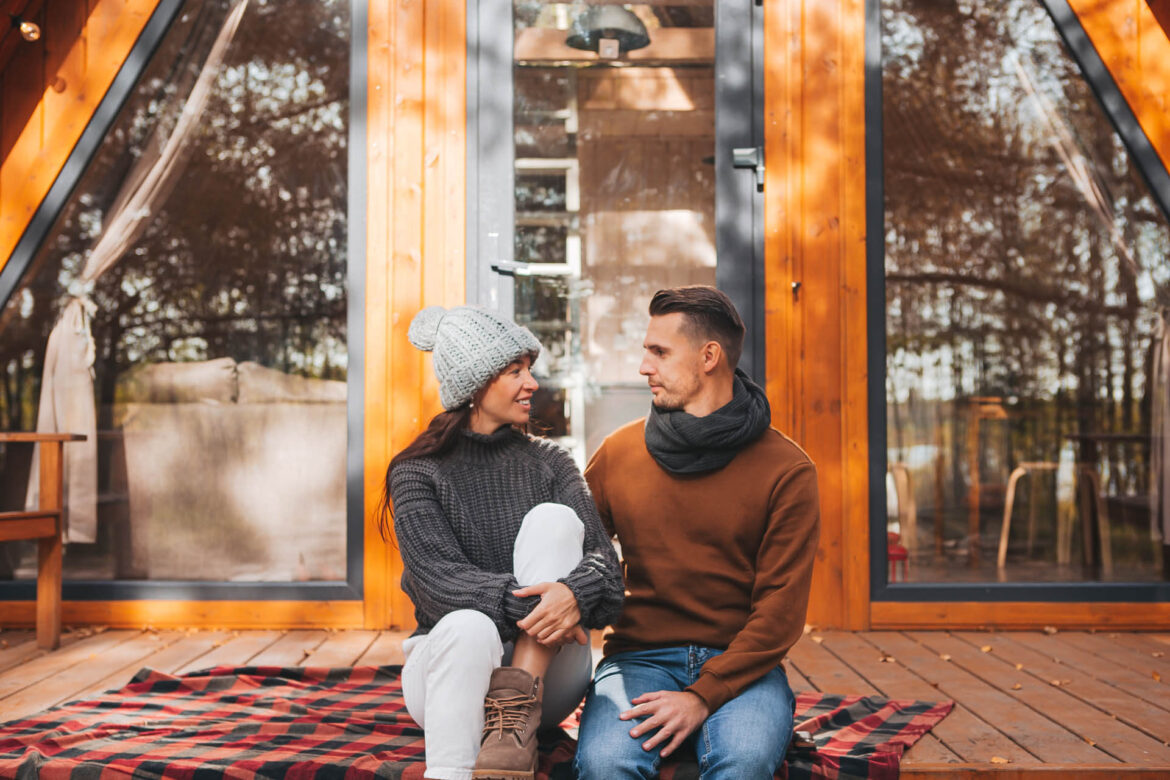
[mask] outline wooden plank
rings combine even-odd
[[[359,659],[367,651],[378,636],[378,632],[365,630],[330,633],[322,644],[304,660],[303,666],[330,667],[342,667],[362,665],[358,663]]]
[[[54,41],[55,49],[68,45],[70,50],[61,58],[59,52],[50,58],[63,64],[52,73],[54,85],[61,86],[58,76],[65,82],[60,94],[45,82],[43,46],[49,42],[44,37],[37,47],[19,46],[12,61],[6,65],[3,75],[3,133],[0,172],[0,269],[6,263],[36,208],[41,203],[75,145],[77,140],[157,4],[157,0],[98,0],[92,3],[83,34],[70,41]],[[30,102],[36,107],[29,113]],[[52,30],[60,28],[55,21]]]
[[[35,641],[35,634],[30,631],[5,631],[0,636],[0,672],[27,662],[33,658],[41,656],[50,652],[38,647]],[[79,638],[77,634],[70,632],[62,635],[61,646],[66,646]]]
[[[970,764],[964,765],[942,764],[905,767],[901,771],[904,776],[922,780],[1114,780],[1118,778],[1125,780],[1166,780],[1166,770],[1114,765],[1073,765],[1065,764],[1030,766],[1018,768],[1007,765]]]
[[[1142,630],[1163,629],[1170,624],[1170,602],[1146,603],[1114,603],[1100,602],[1078,603],[1028,602],[888,602],[872,602],[870,610],[871,628],[889,630],[946,628],[963,629],[1033,629],[1051,626],[1062,629],[1089,629]]]
[[[163,635],[137,631],[136,635],[105,650],[97,657],[57,669],[52,675],[5,698],[1,702],[6,719],[18,719],[46,709],[64,701],[74,699],[79,692],[85,690],[106,676],[109,670],[139,663],[158,649],[160,641],[175,641],[179,634]]]
[[[249,664],[255,666],[268,666],[291,667],[306,665],[305,660],[326,638],[328,634],[322,630],[295,630],[284,633],[280,638],[250,660]]]
[[[854,630],[869,629],[870,568],[857,563],[869,560],[870,527],[869,508],[869,395],[867,377],[869,373],[867,293],[866,208],[866,90],[866,3],[862,0],[844,0],[841,12],[842,31],[838,45],[841,84],[838,94],[841,135],[838,164],[841,177],[840,205],[841,233],[837,250],[841,255],[841,275],[839,303],[842,326],[842,385],[841,393],[843,557],[851,563],[843,568],[844,626]]]
[[[140,628],[148,625],[159,629],[216,628],[267,628],[274,629],[311,628],[346,628],[362,626],[363,603],[359,601],[185,601],[141,600],[137,601],[65,601],[62,606],[62,619],[66,624]],[[0,626],[21,627],[34,625],[36,605],[28,601],[0,601]]]
[[[983,721],[992,724],[1016,744],[1045,763],[1079,763],[1102,764],[1114,763],[1112,758],[1090,746],[1072,733],[964,669],[941,658],[939,653],[927,648],[905,635],[888,632],[871,632],[866,638],[883,649],[949,697],[962,704]]]
[[[1133,635],[1074,633],[1066,633],[1062,636],[1066,641],[1081,649],[1094,654],[1108,661],[1133,670],[1154,681],[1156,690],[1159,684],[1170,686],[1170,659],[1164,655],[1159,657],[1132,647]],[[1170,703],[1170,687],[1162,689],[1166,698]]]
[[[51,538],[41,538],[37,544],[36,622],[37,643],[41,648],[52,649],[59,647],[62,618],[63,541],[61,535],[62,529],[60,515],[53,518],[54,530]],[[39,444],[39,498],[38,509],[56,512],[63,510],[63,442],[47,441]]]
[[[389,401],[394,392],[409,392],[405,387],[394,387],[392,392],[390,366],[395,354],[395,345],[388,340],[392,315],[390,310],[391,228],[393,221],[393,203],[390,197],[390,164],[394,143],[391,112],[392,82],[390,71],[393,54],[392,41],[391,2],[368,4],[367,126],[366,157],[367,178],[365,343],[379,348],[367,349],[364,358],[364,453],[365,517],[374,517],[383,491],[385,470],[391,455]],[[390,597],[393,548],[380,534],[374,523],[364,523],[364,607],[362,625],[371,628],[387,625],[394,618]]]
[[[1154,681],[1127,667],[1104,663],[1100,657],[1080,649],[1066,641],[1067,634],[1063,633],[1052,636],[1024,633],[1012,635],[1016,641],[1036,651],[1057,659],[1063,664],[1082,672],[1163,709],[1170,710],[1170,703],[1154,685]]]
[[[383,631],[364,653],[360,656],[357,662],[358,665],[399,665],[405,662],[401,646],[405,635],[401,632]]]
[[[219,644],[206,654],[180,667],[175,673],[180,674],[220,666],[241,666],[248,665],[251,659],[267,648],[282,635],[278,631],[249,631],[236,633]]]
[[[0,517],[0,542],[15,540],[29,540],[52,537],[57,533],[57,515],[55,509],[48,516],[40,512],[3,513],[8,516]]]
[[[1152,0],[1129,0],[1125,2],[1100,2],[1096,0],[1070,0],[1070,4],[1094,47],[1102,59],[1149,140],[1163,162],[1170,162],[1170,98],[1170,35],[1158,20]]]
[[[805,636],[789,653],[789,657],[819,690],[826,693],[845,695],[882,695],[873,685],[816,640],[824,638],[818,634]],[[912,749],[916,756],[932,762],[958,761],[959,757],[940,743],[937,737],[927,734]]]
[[[945,632],[918,632],[910,635],[912,639],[941,654],[950,654],[952,664],[963,668],[988,684],[1026,704],[1037,712],[1058,720],[1060,725],[1071,731],[1091,746],[1127,764],[1146,766],[1170,766],[1170,747],[1118,721],[1099,709],[1078,699],[1060,687],[1050,685],[1021,684],[1020,678],[1025,676],[1005,659],[996,658],[994,652],[986,652]],[[1100,757],[1088,756],[1084,760],[1096,762]],[[1018,690],[1013,687],[1018,683],[1022,685]]]
[[[822,636],[821,648],[831,654],[854,671],[871,686],[877,694],[890,698],[907,698],[914,695],[899,689],[892,694],[893,685],[884,688],[877,684],[867,671],[881,677],[887,677],[890,669],[899,670],[903,675],[902,683],[916,682],[925,695],[917,698],[928,701],[938,701],[938,692],[894,663],[882,663],[880,651],[851,634],[838,632],[825,632]],[[936,727],[913,745],[903,759],[903,763],[912,763],[920,761],[935,763],[960,762],[962,757],[941,742]],[[880,669],[874,667],[889,667]]]
[[[817,632],[805,636],[790,650],[787,657],[791,662],[819,691],[844,695],[880,695],[879,691],[865,679],[821,645],[822,636]]]
[[[76,663],[82,663],[97,657],[102,653],[137,635],[138,631],[105,631],[82,638],[68,646],[35,658],[0,674],[0,701],[65,669]]]
[[[865,634],[834,632],[825,634],[824,646],[859,672],[885,696],[897,699],[909,698],[926,701],[937,701],[943,698],[939,690],[921,678],[899,660],[868,640]],[[976,717],[960,703],[956,703],[950,714],[934,727],[930,732],[955,756],[955,760],[971,762],[986,761],[992,756],[999,756],[1018,764],[1038,763],[1036,759],[1001,733],[992,725]],[[916,745],[907,755],[903,765],[927,762]]]
[[[1170,719],[1166,711],[1062,663],[1051,653],[1039,652],[1019,641],[1016,634],[996,634],[963,632],[955,636],[977,647],[992,645],[996,657],[1012,665],[1021,664],[1024,675],[1031,677],[1033,681],[1021,680],[1020,684],[1051,684],[1052,680],[1060,681],[1063,690],[1125,723],[1165,743],[1170,742]]]
[[[83,689],[76,694],[76,698],[85,698],[101,692],[124,687],[141,668],[148,668],[167,673],[173,673],[182,666],[193,663],[231,635],[227,632],[217,631],[202,631],[200,632],[176,632],[177,638],[150,655],[134,663],[113,671],[87,688]]]
[[[817,689],[790,660],[786,659],[784,665],[786,673],[790,686],[794,692],[816,691]]]

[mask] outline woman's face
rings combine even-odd
[[[532,361],[529,356],[524,356],[509,365],[486,386],[474,403],[470,428],[479,433],[491,433],[506,424],[522,425],[528,422],[531,409],[531,398],[539,386],[530,371]]]

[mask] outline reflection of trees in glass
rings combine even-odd
[[[202,360],[226,355],[310,377],[344,378],[346,369],[346,178],[349,35],[348,3],[338,0],[251,2],[232,45],[178,182],[128,256],[99,280],[93,293],[98,393],[103,404],[111,403],[119,374],[142,362]],[[220,0],[185,7],[91,165],[24,281],[0,316],[0,362],[3,367],[2,424],[11,430],[32,428],[45,342],[69,285],[133,163],[158,126],[172,126],[230,3]]]
[[[926,484],[920,496],[930,497],[934,457],[946,461],[947,505],[959,505],[969,482],[963,398],[978,396],[1002,397],[1010,414],[1009,460],[1056,460],[1071,446],[1080,461],[1116,458],[1105,474],[1112,492],[1139,493],[1145,489],[1145,454],[1139,447],[1107,454],[1070,433],[1149,432],[1149,361],[1156,318],[1170,284],[1168,224],[1039,1],[1019,0],[991,4],[957,0],[882,0],[883,82],[889,429],[890,460],[911,461]]]

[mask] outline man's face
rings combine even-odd
[[[662,411],[685,410],[689,402],[697,397],[701,389],[701,381],[703,374],[701,345],[692,340],[685,330],[686,315],[676,312],[650,318],[643,346],[644,352],[639,372],[646,377],[652,392],[654,405]]]

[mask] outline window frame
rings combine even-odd
[[[362,601],[364,597],[364,362],[366,246],[366,120],[368,0],[350,0],[349,120],[347,158],[347,338],[346,579],[320,582],[246,582],[179,580],[65,580],[62,587],[63,601],[93,602],[146,600],[155,601]],[[186,0],[160,0],[43,201],[39,205],[6,264],[0,271],[0,306],[4,306],[15,291],[150,62]],[[0,581],[0,602],[36,601],[36,580]]]
[[[1150,603],[1170,601],[1170,582],[968,583],[929,582],[917,583],[890,583],[888,579],[886,482],[888,437],[886,411],[886,318],[884,171],[882,69],[881,0],[866,0],[865,106],[867,303],[868,319],[869,516],[870,602],[1117,602]],[[1033,0],[1042,4],[1054,23],[1061,38],[1121,140],[1159,207],[1170,219],[1170,175],[1067,0]]]

